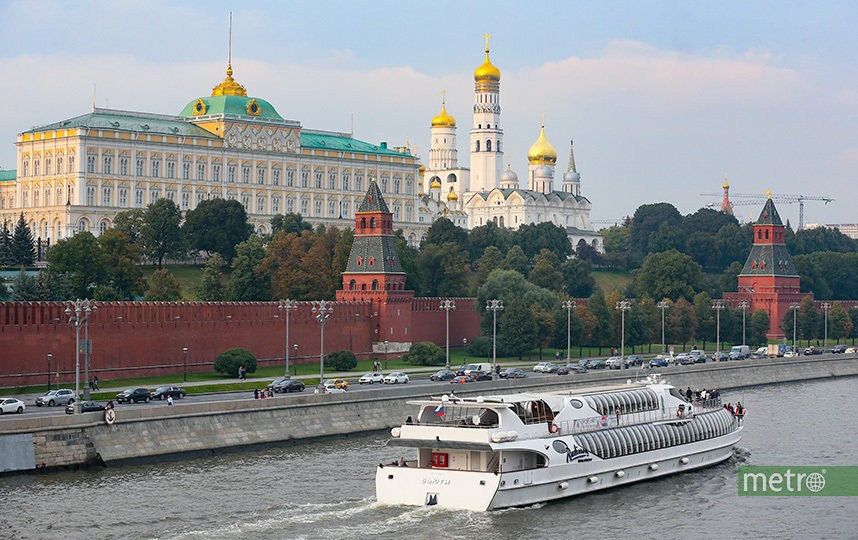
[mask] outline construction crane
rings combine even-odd
[[[836,201],[834,198],[821,196],[811,196],[799,194],[768,194],[730,193],[731,205],[736,206],[763,205],[769,197],[776,203],[783,204],[799,204],[799,221],[798,230],[804,229],[804,201],[822,201],[826,204]],[[722,193],[704,193],[700,196],[722,196]],[[716,203],[712,203],[709,207],[714,207]]]

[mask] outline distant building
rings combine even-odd
[[[850,238],[858,240],[858,224],[817,224],[807,224],[804,228],[810,229],[820,227],[824,227],[834,229],[838,229],[842,233]]]

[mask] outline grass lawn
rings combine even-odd
[[[597,286],[607,295],[616,290],[623,292],[632,281],[632,275],[626,270],[594,270],[591,274],[595,281]]]
[[[180,291],[183,301],[198,301],[199,299],[196,294],[195,289],[201,278],[203,270],[203,266],[189,265],[165,265],[164,268],[168,270],[178,281],[181,287]],[[144,279],[148,279],[157,268],[153,266],[142,267]]]

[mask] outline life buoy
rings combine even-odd
[[[555,423],[551,423],[548,429],[550,433],[555,434],[559,432],[559,425],[558,427]]]
[[[683,411],[681,410],[677,410],[677,415],[678,417],[682,417],[683,415]]]

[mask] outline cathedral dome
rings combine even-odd
[[[430,189],[440,189],[442,186],[440,182],[436,176],[430,185]]]
[[[198,98],[187,104],[178,115],[182,117],[191,118],[196,116],[229,114],[253,117],[270,118],[282,120],[282,118],[271,104],[263,99],[248,96],[245,88],[233,79],[231,64],[227,69],[227,76],[224,82],[213,88],[211,96]]]
[[[534,164],[546,165],[547,164],[555,164],[557,159],[557,153],[555,149],[548,141],[544,134],[544,125],[537,140],[531,147],[528,152],[528,159],[529,163]]]
[[[456,193],[452,191],[448,194],[447,199],[449,202],[453,202],[458,201],[458,197]]]
[[[500,70],[489,61],[489,49],[487,45],[485,52],[486,54],[484,63],[475,70],[474,75],[475,82],[499,82],[501,77]]]
[[[500,182],[505,183],[518,183],[518,178],[517,174],[508,167],[508,170],[503,172],[500,177]]]
[[[442,109],[441,113],[433,118],[431,122],[431,127],[456,127],[456,122],[455,118],[450,115],[446,112],[445,104],[442,101]]]
[[[534,177],[545,178],[552,178],[552,173],[551,168],[545,165],[539,165],[534,171]]]

